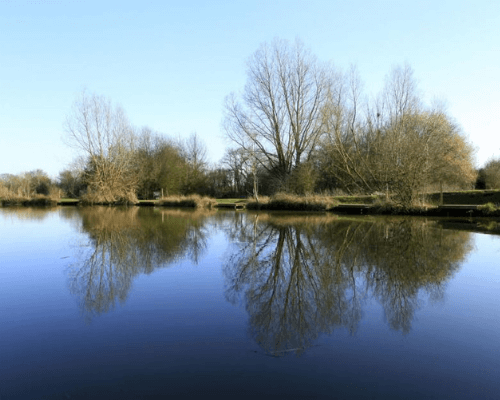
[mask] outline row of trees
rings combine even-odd
[[[441,106],[424,106],[411,68],[407,65],[394,68],[387,77],[382,91],[370,101],[363,94],[361,80],[354,67],[346,73],[322,63],[299,41],[292,44],[282,40],[276,40],[270,44],[264,44],[248,59],[247,82],[241,94],[230,94],[225,100],[223,126],[226,136],[234,144],[216,166],[208,167],[205,146],[195,133],[186,140],[172,140],[146,127],[139,129],[130,124],[123,109],[104,97],[84,91],[75,102],[65,124],[67,143],[81,151],[81,158],[59,176],[59,185],[69,197],[83,197],[92,202],[134,202],[138,198],[151,198],[162,191],[166,195],[195,193],[217,197],[268,194],[283,191],[301,194],[338,189],[351,193],[384,193],[406,206],[415,202],[418,193],[441,188],[464,188],[468,187],[489,188],[500,186],[500,163],[494,160],[477,173],[473,165],[473,147],[469,144],[460,128]],[[2,184],[19,193],[49,193],[48,184],[14,184],[10,177]]]
[[[215,166],[208,166],[205,145],[195,132],[186,140],[173,140],[147,127],[137,129],[130,124],[123,109],[113,105],[109,99],[95,94],[90,94],[84,91],[75,102],[72,109],[65,122],[66,140],[67,144],[81,152],[81,156],[73,165],[60,174],[59,181],[66,194],[71,197],[82,197],[91,202],[135,202],[137,198],[151,198],[160,193],[166,195],[189,194],[193,193],[217,197],[250,195],[253,191],[253,180],[252,169],[256,164],[245,149],[228,149],[223,159]],[[267,185],[265,179],[261,183]]]
[[[198,168],[193,169],[187,177],[180,167],[186,164],[178,145],[145,128],[141,137],[142,143],[137,156],[140,161],[139,177],[143,180],[138,184],[137,195],[142,198],[151,198],[163,188],[164,194],[191,193],[198,193],[210,195],[215,197],[244,196],[251,194],[253,190],[252,159],[242,149],[228,149],[220,163],[214,167],[207,167],[205,163]],[[53,179],[44,171],[39,169],[15,175],[11,174],[0,175],[0,198],[18,197],[29,198],[38,195],[45,195],[56,197],[65,196],[76,198],[85,195],[87,188],[86,177],[89,172],[85,168],[85,163],[79,165],[76,161],[73,166],[61,172],[57,178]],[[500,188],[500,160],[494,159],[478,170],[478,175],[475,185],[477,189],[489,189]],[[293,178],[304,186],[324,181],[315,169],[311,171],[303,167],[301,171],[306,177],[296,174],[289,178],[289,185],[296,188],[301,185],[293,182]],[[266,176],[265,171],[259,170],[260,190],[265,191]],[[202,147],[197,137],[191,137],[191,143]],[[312,174],[314,179],[308,179]]]
[[[135,202],[138,198],[151,198],[156,194],[162,192],[166,195],[173,194],[187,194],[197,192],[203,194],[210,191],[206,159],[206,149],[195,132],[185,141],[174,141],[146,127],[139,129],[133,127],[127,119],[124,111],[121,107],[113,106],[110,100],[102,96],[83,92],[74,104],[65,124],[66,138],[69,145],[81,151],[82,157],[75,167],[62,172],[60,180],[69,195],[83,197],[91,202]]]
[[[45,196],[57,194],[59,189],[46,172],[40,169],[35,170],[15,175],[11,174],[4,174],[0,175],[0,198],[11,198],[15,197],[22,198],[30,198],[37,195],[45,195]]]
[[[407,205],[413,202],[417,192],[436,184],[471,186],[476,178],[473,163],[473,150],[458,126],[442,107],[427,107],[422,104],[410,66],[396,67],[387,78],[383,91],[371,102],[362,95],[360,79],[354,67],[346,74],[320,62],[298,41],[293,45],[278,39],[270,45],[264,43],[248,61],[247,83],[241,95],[230,94],[226,99],[224,126],[227,135],[244,154],[256,164],[270,191],[282,190],[302,193],[317,190],[337,187],[350,192],[391,192],[396,200]]]
[[[442,229],[438,223],[421,220],[340,220],[332,216],[311,216],[261,215],[237,213],[230,216],[206,211],[190,212],[163,209],[157,213],[145,208],[87,208],[77,212],[72,208],[63,208],[61,215],[76,224],[85,236],[85,246],[76,247],[75,261],[67,270],[71,292],[78,297],[84,317],[89,321],[95,316],[110,311],[119,302],[125,301],[135,278],[172,265],[186,257],[196,264],[206,250],[210,231],[214,225],[222,225],[229,243],[222,270],[225,281],[225,298],[233,304],[244,304],[249,316],[249,332],[266,353],[276,356],[303,352],[323,333],[331,334],[334,329],[345,328],[353,335],[359,326],[365,306],[373,299],[383,307],[386,321],[391,328],[405,334],[409,332],[420,302],[426,298],[433,302],[443,298],[447,283],[473,248],[470,233],[457,230]]]

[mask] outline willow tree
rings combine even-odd
[[[86,199],[91,202],[136,202],[137,178],[134,153],[135,143],[135,136],[123,109],[112,105],[110,100],[102,96],[88,93],[84,91],[75,101],[71,112],[67,117],[65,124],[66,140],[69,145],[81,151],[87,160],[84,179],[87,185]]]
[[[242,94],[238,96],[233,93],[226,98],[224,127],[228,138],[249,154],[279,183],[284,183],[295,168],[299,168],[302,163],[310,160],[323,132],[321,111],[326,102],[330,84],[330,72],[318,63],[316,59],[298,40],[293,45],[283,40],[276,40],[270,44],[264,43],[248,60],[247,82]]]

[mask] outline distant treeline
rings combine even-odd
[[[418,202],[419,193],[446,189],[495,188],[500,186],[500,160],[493,160],[477,172],[473,163],[474,149],[452,117],[439,105],[427,106],[423,102],[411,69],[408,65],[395,67],[387,76],[382,92],[370,100],[363,93],[361,80],[356,69],[352,67],[347,73],[319,62],[299,40],[292,44],[276,39],[270,44],[264,44],[249,58],[246,84],[240,95],[231,94],[225,99],[223,129],[232,145],[216,165],[208,165],[205,146],[195,132],[185,140],[174,140],[146,127],[136,128],[129,122],[123,109],[114,105],[105,97],[83,91],[75,101],[65,123],[66,142],[80,151],[82,155],[53,182],[41,171],[20,176],[3,176],[0,185],[0,197],[59,193],[55,186],[67,197],[76,197],[91,203],[128,203],[160,196],[197,194],[215,197],[233,197],[271,195],[280,192],[303,194],[342,192],[350,194],[382,194],[406,208]]]

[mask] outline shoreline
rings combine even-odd
[[[315,203],[293,203],[287,204],[280,202],[258,203],[254,202],[226,203],[212,203],[201,205],[193,201],[175,201],[145,200],[132,204],[111,204],[107,203],[83,204],[78,199],[61,201],[51,200],[40,201],[40,198],[33,201],[14,202],[6,201],[0,202],[0,207],[23,207],[90,206],[110,206],[115,207],[119,206],[173,208],[209,208],[235,210],[303,212],[312,213],[325,212],[343,215],[391,215],[414,216],[484,218],[487,217],[500,218],[500,209],[495,209],[482,205],[465,205],[451,204],[439,206],[405,209],[393,206],[364,204],[339,204],[328,208],[325,204]]]
[[[482,191],[450,192],[444,194],[444,205],[436,205],[437,194],[428,195],[431,204],[403,207],[394,203],[384,201],[380,196],[371,195],[349,196],[338,196],[316,195],[300,196],[283,193],[279,193],[271,197],[261,196],[258,201],[254,198],[232,198],[218,199],[196,195],[182,196],[171,196],[159,199],[111,202],[98,202],[92,203],[81,199],[59,198],[52,198],[44,196],[39,196],[32,198],[17,197],[5,199],[0,199],[0,207],[44,207],[67,206],[123,206],[213,209],[302,212],[317,213],[325,212],[343,215],[395,215],[475,218],[476,217],[500,217],[500,190],[491,191]]]

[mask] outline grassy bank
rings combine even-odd
[[[500,204],[500,190],[471,190],[463,191],[443,192],[443,204],[448,205],[483,205],[489,203]],[[385,202],[385,195],[354,195],[352,196],[334,196],[333,198],[341,204],[356,204],[375,205]],[[421,194],[420,197],[427,205],[439,206],[441,194],[439,192]]]
[[[492,203],[488,203],[484,205],[456,205],[432,206],[427,206],[401,207],[397,205],[386,203],[388,204],[364,205],[339,205],[328,210],[337,214],[382,215],[428,216],[439,217],[465,217],[469,218],[474,217],[500,217],[500,208]]]
[[[443,192],[443,204],[454,205],[452,204],[471,205],[483,205],[489,203],[500,204],[500,190],[471,190],[467,191]],[[440,193],[432,193],[425,196],[430,203],[438,204],[440,200]]]
[[[296,211],[328,211],[340,214],[400,215],[429,216],[486,217],[500,217],[500,197],[498,203],[487,202],[486,200],[500,196],[500,191],[475,191],[471,192],[451,192],[446,198],[454,200],[445,206],[438,206],[439,193],[431,195],[438,201],[409,207],[403,207],[395,203],[384,200],[384,196],[298,196],[281,193],[271,197],[260,197],[258,201],[250,199],[247,204],[247,209],[251,210]],[[471,202],[471,194],[476,203]]]
[[[260,196],[258,202],[255,198],[245,199],[240,198],[216,199],[197,195],[183,196],[171,196],[158,200],[141,200],[129,205],[188,208],[199,209],[210,209],[218,207],[227,208],[246,208],[250,210],[307,211],[321,212],[328,211],[345,214],[407,215],[448,216],[484,217],[500,217],[500,190],[472,190],[443,193],[444,202],[445,206],[439,207],[440,193],[433,193],[422,196],[427,202],[419,206],[403,208],[394,203],[384,201],[386,196],[369,195],[347,196],[332,196],[318,195],[300,196],[280,193],[270,197]],[[32,197],[11,196],[0,198],[0,206],[40,206],[73,205],[85,204],[85,200],[74,199],[56,198],[48,196],[37,195]],[[120,205],[115,203],[105,205]]]

